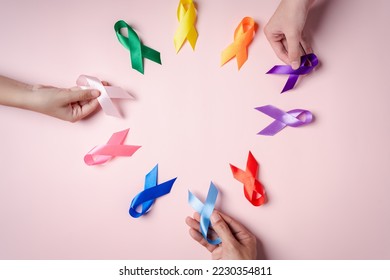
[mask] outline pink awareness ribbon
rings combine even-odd
[[[128,133],[129,129],[125,129],[127,130],[120,131],[113,134],[107,143],[107,144],[96,146],[85,155],[84,160],[87,165],[95,165],[102,164],[108,161],[117,156],[125,156],[130,157],[142,146],[122,145]]]
[[[90,76],[84,75],[80,75],[76,82],[77,85],[83,89],[91,89],[91,88],[99,90],[101,94],[97,99],[103,110],[107,115],[118,117],[121,117],[121,115],[117,108],[114,105],[111,99],[132,99],[133,97],[127,92],[120,87],[110,86],[104,86],[98,78]]]

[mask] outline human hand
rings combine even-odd
[[[74,122],[81,120],[93,112],[100,105],[97,99],[100,95],[100,91],[93,89],[83,90],[77,87],[67,89],[38,85],[40,86],[33,86],[31,96],[33,100],[31,101],[28,109],[67,121]],[[105,81],[103,85],[108,85]]]
[[[305,25],[308,12],[314,0],[281,0],[280,4],[264,29],[265,34],[273,49],[276,54],[281,60],[287,64],[290,64],[293,69],[299,68],[301,55],[308,53],[313,53],[310,44],[304,38],[302,33]]]
[[[195,212],[193,218],[189,217],[186,218],[186,224],[190,227],[189,232],[192,238],[212,253],[212,259],[216,260],[220,259],[231,260],[247,260],[256,259],[257,255],[256,237],[241,224],[229,216],[217,211],[215,209],[210,218],[212,224],[212,228],[210,231],[211,239],[215,239],[218,235],[222,241],[219,245],[214,245],[210,244],[205,240],[200,232],[200,217],[199,213]]]

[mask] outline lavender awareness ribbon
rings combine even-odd
[[[292,69],[290,65],[277,65],[270,69],[266,74],[288,74],[290,75],[281,93],[282,93],[291,89],[294,87],[300,75],[304,75],[310,73],[318,64],[318,59],[316,55],[312,53],[305,55],[301,56],[301,62],[300,66],[297,70]]]
[[[273,136],[287,126],[296,127],[311,123],[313,119],[313,115],[310,111],[301,109],[295,109],[285,112],[271,105],[268,105],[255,108],[257,110],[275,119],[275,121],[273,122],[258,133],[260,135]],[[301,117],[304,116],[304,120],[300,120],[299,117]]]

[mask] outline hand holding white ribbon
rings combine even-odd
[[[131,95],[120,87],[110,86],[104,86],[98,78],[90,76],[84,75],[80,75],[76,82],[79,87],[83,89],[88,89],[93,88],[99,90],[101,94],[97,99],[103,110],[107,115],[118,117],[121,117],[121,115],[117,108],[114,105],[111,99],[115,98],[116,99],[134,99]]]

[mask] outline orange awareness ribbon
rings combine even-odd
[[[248,57],[247,49],[249,45],[252,41],[255,34],[255,23],[253,18],[249,17],[244,17],[236,29],[234,35],[234,42],[227,47],[221,54],[221,66],[223,65],[234,57],[236,57],[237,61],[238,69],[245,63]]]
[[[198,35],[195,25],[197,14],[197,10],[196,12],[195,6],[192,0],[180,0],[177,11],[177,16],[179,21],[179,25],[175,33],[174,38],[174,43],[177,54],[186,40],[189,42],[194,50],[197,41]]]
[[[251,202],[255,206],[259,206],[266,203],[267,199],[265,191],[263,185],[256,178],[258,174],[259,165],[254,157],[250,151],[249,153],[247,163],[246,172],[236,167],[231,164],[230,165],[234,178],[244,184],[244,190],[245,196],[249,202]]]
[[[120,131],[113,134],[107,143],[108,144],[100,145],[95,147],[85,155],[84,160],[87,165],[95,165],[102,164],[108,161],[117,156],[125,156],[130,157],[142,146],[123,145],[124,140],[125,140],[128,133],[129,129],[125,129],[127,130]]]

